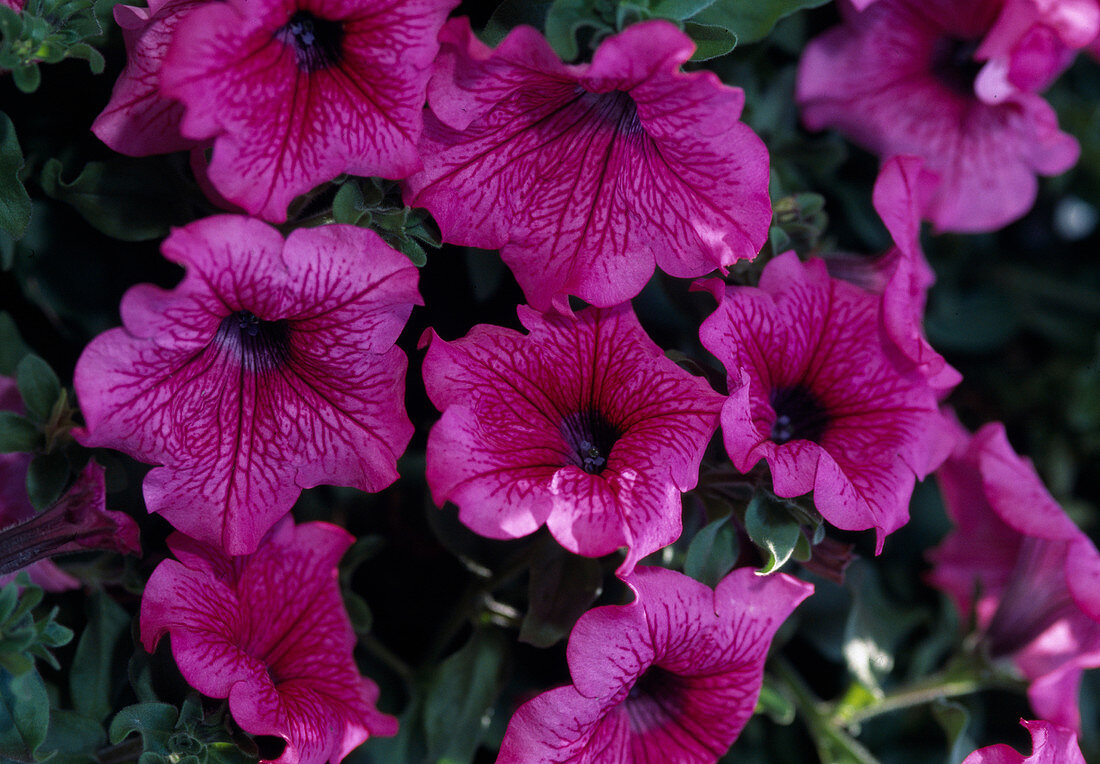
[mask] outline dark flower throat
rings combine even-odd
[[[238,353],[242,365],[247,371],[262,372],[281,367],[290,360],[290,331],[289,322],[284,319],[272,321],[262,320],[248,310],[241,310],[227,316],[222,320],[216,335],[216,341],[223,347],[230,348]]]
[[[275,34],[276,39],[293,48],[296,55],[298,69],[307,73],[331,67],[340,62],[344,31],[343,22],[320,18],[307,11],[299,10]]]
[[[570,463],[580,467],[589,474],[600,474],[606,465],[607,459],[615,443],[623,434],[596,410],[586,409],[566,416],[561,424],[561,433],[570,452]]]
[[[771,396],[771,403],[776,415],[771,432],[771,440],[778,444],[782,444],[798,439],[818,442],[828,427],[828,416],[825,409],[812,394],[809,390],[801,386],[776,389]]]
[[[968,40],[951,37],[943,37],[935,42],[932,53],[932,71],[937,80],[956,93],[966,96],[974,96],[974,82],[983,64],[973,58],[981,40]]]

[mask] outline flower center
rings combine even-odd
[[[946,36],[938,39],[932,49],[932,71],[937,80],[951,90],[961,95],[970,96],[974,95],[974,82],[983,64],[973,58],[981,40],[968,40]]]
[[[300,70],[307,73],[330,67],[338,63],[341,57],[341,47],[344,35],[343,22],[320,18],[307,11],[298,10],[285,25],[276,31],[275,38],[284,44],[293,48],[296,55],[297,65]]]
[[[586,409],[566,416],[561,424],[561,433],[570,452],[570,463],[574,464],[590,474],[599,475],[606,465],[607,459],[615,443],[623,434],[596,410]]]
[[[631,688],[624,704],[631,728],[636,732],[642,733],[663,726],[679,717],[680,713],[680,678],[675,674],[653,664],[642,674]]]
[[[222,320],[216,335],[216,340],[224,347],[232,348],[238,355],[241,363],[246,370],[254,372],[262,372],[278,368],[288,362],[290,357],[290,331],[289,322],[284,319],[272,321],[262,320],[249,310],[240,310],[227,316]]]
[[[802,386],[775,389],[771,395],[771,403],[776,415],[771,432],[771,439],[779,445],[798,439],[818,442],[828,427],[828,413],[809,390]]]

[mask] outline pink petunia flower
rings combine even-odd
[[[257,220],[218,215],[175,230],[162,246],[165,256],[187,268],[187,275],[173,291],[142,284],[127,292],[121,307],[124,326],[99,336],[85,349],[76,367],[75,384],[88,425],[80,437],[84,445],[113,447],[158,465],[145,478],[144,495],[150,512],[159,512],[186,534],[237,555],[252,552],[265,532],[290,509],[302,489],[325,483],[378,491],[397,478],[395,463],[414,431],[403,408],[406,357],[394,344],[414,305],[419,303],[416,267],[372,232],[346,225],[294,230],[285,241],[276,230]]]
[[[641,558],[675,541],[681,531],[681,493],[695,487],[703,451],[715,430],[722,397],[667,359],[642,329],[628,303],[612,309],[587,308],[572,316],[538,313],[522,306],[518,314],[529,335],[496,326],[478,325],[466,337],[448,343],[426,333],[430,346],[423,365],[427,394],[444,415],[430,433],[427,450],[427,479],[437,505],[449,500],[458,505],[460,520],[476,532],[494,538],[515,538],[532,533],[545,523],[564,548],[585,556],[601,556],[626,545],[629,551],[619,573],[626,575]]]
[[[761,140],[739,119],[744,101],[742,90],[723,85],[712,72],[680,72],[695,48],[688,37],[667,21],[638,23],[603,41],[588,65],[563,65],[542,36],[529,27],[518,27],[493,51],[476,39],[464,17],[450,21],[440,34],[441,52],[428,91],[430,109],[421,146],[425,169],[405,181],[408,203],[428,208],[440,225],[446,241],[501,251],[534,308],[567,310],[566,294],[606,308],[629,299],[640,291],[657,266],[676,277],[695,277],[756,255],[765,241],[771,218],[768,190],[768,154]]]
[[[406,2],[229,0],[203,4],[179,23],[160,73],[162,93],[181,102],[186,110],[180,129],[186,138],[215,141],[209,179],[223,196],[252,214],[274,222],[285,221],[291,199],[342,173],[401,178],[421,168],[416,146],[420,136],[426,84],[438,49],[437,33],[456,0],[410,0]]]
[[[813,130],[833,126],[867,149],[885,158],[897,154],[918,155],[940,180],[925,213],[938,229],[970,232],[994,230],[1023,215],[1031,207],[1037,192],[1036,174],[1054,175],[1074,165],[1080,150],[1075,139],[1059,130],[1054,110],[1031,89],[1016,89],[995,103],[984,102],[974,88],[983,63],[976,55],[1000,17],[1004,0],[880,0],[861,12],[848,12],[844,23],[810,42],[801,58],[796,93],[804,123]]]
[[[793,252],[778,257],[766,265],[758,288],[730,287],[723,293],[716,287],[719,308],[701,324],[700,340],[726,367],[730,392],[721,414],[724,442],[735,468],[746,473],[762,458],[768,462],[776,495],[790,498],[813,491],[813,502],[825,519],[842,530],[876,529],[879,552],[886,536],[908,521],[908,505],[916,477],[925,477],[945,455],[936,436],[941,422],[934,391],[923,376],[898,363],[880,336],[881,297],[829,276],[820,259],[802,264]]]
[[[573,684],[548,691],[521,706],[511,719],[501,747],[498,764],[537,762],[624,764],[654,762],[712,764],[725,754],[753,713],[762,680],[765,659],[774,633],[799,603],[813,592],[813,586],[783,574],[761,577],[748,567],[732,571],[714,590],[675,571],[642,566],[627,581],[638,596],[632,605],[596,607],[579,618],[569,638],[567,657]]]
[[[115,84],[110,101],[92,125],[92,132],[115,151],[132,156],[142,156],[183,150],[210,143],[185,137],[179,132],[184,106],[160,93],[161,69],[177,26],[188,13],[210,0],[152,0],[148,8],[124,5],[114,6],[114,17],[122,31],[127,53],[127,64]]]
[[[141,609],[141,639],[146,650],[152,652],[161,638],[169,634],[172,652],[183,676],[198,691],[212,698],[227,698],[235,722],[252,735],[276,735],[288,742],[276,764],[335,764],[370,736],[396,735],[397,720],[375,709],[379,691],[374,682],[359,675],[352,653],[356,642],[339,590],[337,564],[354,539],[338,526],[317,522],[295,526],[289,516],[275,526],[254,554],[230,558],[217,549],[176,533],[167,542],[178,560],[165,560],[156,568],[144,591]]]
[[[1083,668],[1100,667],[1100,556],[1090,540],[1079,530],[1047,492],[1031,463],[1015,454],[1000,423],[987,424],[971,438],[958,426],[957,446],[951,458],[936,472],[946,508],[957,528],[928,556],[935,566],[928,578],[931,584],[947,592],[964,618],[974,611],[984,647],[991,658],[1009,660],[1031,684],[1027,693],[1034,711],[1044,719],[1079,731],[1080,725],[1077,696]],[[981,590],[975,602],[975,585]]]
[[[969,755],[961,764],[1085,764],[1085,760],[1081,752],[1074,731],[1046,721],[1029,721],[1021,719],[1021,723],[1031,735],[1033,752],[1027,757],[1006,745],[1000,744],[982,748]]]

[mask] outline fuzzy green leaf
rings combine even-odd
[[[790,559],[798,544],[798,539],[802,536],[800,524],[794,519],[781,501],[769,496],[757,494],[752,499],[746,511],[746,529],[752,541],[769,556],[765,564],[757,573],[761,575],[767,575],[779,569]]]
[[[87,605],[87,625],[81,635],[70,671],[70,689],[76,711],[86,717],[100,722],[106,719],[113,707],[112,699],[117,665],[114,659],[116,646],[122,637],[128,634],[131,619],[129,614],[102,591],[97,591],[89,599]]]
[[[42,433],[31,421],[11,411],[0,411],[0,453],[27,452],[34,452],[44,444]]]
[[[779,20],[800,10],[824,5],[829,0],[718,0],[692,18],[697,23],[723,27],[733,34],[740,44],[755,42],[766,37]]]
[[[727,515],[706,525],[695,535],[687,549],[684,561],[684,573],[712,588],[732,569],[737,560],[739,553],[737,534]]]
[[[61,395],[61,386],[58,377],[47,363],[36,355],[28,355],[21,360],[16,369],[16,379],[20,393],[29,416],[34,420],[41,423],[47,422],[55,404]]]
[[[20,762],[32,762],[36,760],[36,752],[46,738],[49,722],[49,700],[45,686],[39,674],[32,669],[19,676],[15,676],[0,668],[0,757]]]
[[[6,114],[0,111],[0,229],[17,239],[22,237],[29,223],[31,214],[31,201],[19,177],[24,161],[20,145],[12,122]]]

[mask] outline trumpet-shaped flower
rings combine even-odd
[[[1081,752],[1074,731],[1046,721],[1033,721],[1021,720],[1021,724],[1027,729],[1031,736],[1033,751],[1031,755],[1026,757],[1008,746],[1001,744],[981,748],[968,756],[961,764],[1085,764],[1085,760]]]
[[[949,594],[964,618],[974,610],[983,645],[991,658],[1009,660],[1030,683],[1028,695],[1035,712],[1044,719],[1076,730],[1080,728],[1077,695],[1083,668],[1100,667],[1100,556],[1090,540],[1079,530],[1047,492],[1031,464],[1014,453],[1001,424],[984,425],[972,438],[959,428],[956,450],[936,474],[948,513],[957,527],[930,556],[935,566],[928,580]],[[974,601],[975,586],[981,591]]]
[[[99,336],[84,350],[75,373],[75,385],[87,423],[83,444],[116,448],[142,460],[161,465],[148,474],[143,487],[147,506],[196,539],[223,546],[229,554],[250,553],[267,530],[290,509],[302,489],[327,482],[376,492],[397,478],[395,463],[413,433],[403,405],[406,358],[394,343],[418,298],[416,267],[370,231],[345,225],[296,230],[286,239],[261,221],[233,216],[202,219],[172,233],[163,246],[164,255],[188,269],[184,280],[171,292],[141,284],[126,293],[121,308],[124,326]]]
[[[699,276],[755,255],[765,241],[770,221],[767,151],[757,135],[739,120],[744,100],[742,90],[723,85],[713,73],[679,71],[695,49],[689,38],[667,21],[638,23],[603,41],[589,64],[570,66],[561,63],[544,38],[528,26],[515,29],[494,51],[477,40],[465,19],[454,19],[442,29],[440,58],[428,90],[430,109],[421,146],[425,169],[405,182],[408,203],[429,208],[449,242],[500,250],[533,307],[566,309],[566,294],[606,308],[638,294],[657,266],[676,277]]]
[[[765,659],[775,631],[814,587],[783,574],[761,577],[746,567],[731,572],[714,590],[681,574],[661,568],[640,567],[626,581],[636,592],[636,601],[626,606],[603,606],[587,612],[576,622],[568,643],[567,656],[573,684],[545,692],[520,707],[513,715],[501,746],[499,764],[535,762],[619,764],[669,762],[681,764],[712,764],[722,757],[752,715],[761,686]]]
[[[574,316],[542,315],[523,307],[518,314],[529,335],[494,326],[478,325],[466,337],[447,343],[431,335],[423,371],[428,395],[444,415],[430,433],[427,451],[427,479],[437,504],[452,500],[459,508],[459,518],[477,533],[494,538],[514,538],[529,534],[545,523],[559,543],[576,554],[599,557],[623,546],[630,548],[620,573],[628,573],[641,558],[673,542],[681,532],[681,493],[695,487],[702,454],[715,429],[722,399],[705,382],[672,364],[645,333],[628,304],[611,309],[586,308]]]
[[[922,375],[897,362],[891,345],[884,344],[880,332],[881,297],[829,276],[821,260],[802,264],[792,252],[768,262],[758,288],[732,287],[717,294],[721,305],[701,326],[700,340],[726,367],[730,392],[721,415],[724,442],[734,466],[745,473],[763,458],[770,466],[775,493],[788,498],[813,491],[814,504],[826,520],[845,530],[876,529],[879,551],[886,536],[908,521],[908,505],[916,477],[923,477],[945,457],[937,436],[942,428],[934,391]]]
[[[168,634],[173,655],[186,681],[205,696],[228,699],[230,712],[241,727],[252,734],[279,736],[287,743],[276,764],[320,764],[339,761],[370,736],[387,736],[397,733],[397,720],[376,710],[378,686],[360,675],[352,655],[356,641],[339,590],[337,564],[354,539],[340,527],[318,522],[295,526],[289,517],[277,524],[253,554],[230,558],[220,550],[176,533],[167,541],[177,560],[166,559],[157,566],[144,591],[141,609],[141,638],[146,650],[152,652],[161,638]]]
[[[919,156],[940,181],[925,213],[939,230],[982,231],[997,229],[1027,212],[1037,193],[1036,174],[1054,175],[1075,164],[1080,150],[1076,140],[1059,130],[1054,110],[1036,93],[1038,76],[995,97],[977,84],[984,66],[996,67],[1001,59],[993,28],[1006,30],[1025,20],[1012,9],[1021,4],[1058,5],[1059,0],[1027,0],[1007,4],[1002,0],[978,0],[962,3],[951,0],[879,0],[860,12],[848,12],[844,23],[809,43],[800,63],[796,95],[805,124],[814,130],[833,126],[881,157],[903,154]],[[999,23],[1003,11],[1012,17]]]
[[[426,84],[438,49],[437,34],[455,0],[409,0],[405,2],[231,0],[205,3],[187,16],[176,29],[160,75],[162,93],[186,107],[180,131],[188,138],[215,142],[208,178],[221,195],[250,213],[278,223],[286,219],[288,203],[296,196],[345,172],[359,175],[401,178],[421,168],[416,144],[420,136]]]

